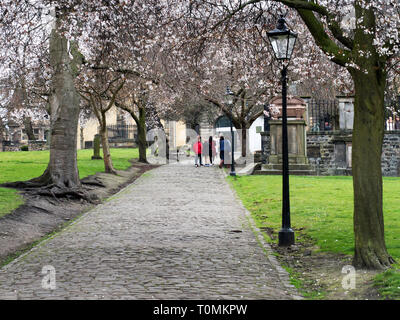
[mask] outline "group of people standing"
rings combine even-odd
[[[195,166],[197,167],[205,165],[206,166],[210,166],[214,165],[214,162],[217,155],[217,145],[215,141],[211,135],[208,140],[203,143],[201,137],[202,136],[198,136],[196,141],[193,146],[193,150],[195,154]],[[228,155],[231,151],[231,145],[229,140],[224,139],[224,137],[220,135],[218,148],[220,159],[219,167],[221,168],[225,163],[225,155]],[[202,157],[204,157],[205,164],[202,163]]]

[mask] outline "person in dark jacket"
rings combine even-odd
[[[398,116],[396,116],[395,123],[395,130],[400,130],[400,117]]]
[[[222,135],[220,138],[219,145],[220,160],[221,160],[219,165],[219,169],[220,167],[221,169],[224,164],[224,157],[225,143],[224,138]]]
[[[215,141],[214,141],[212,136],[209,137],[208,146],[208,152],[210,164],[213,165],[213,162],[216,155],[216,150]]]

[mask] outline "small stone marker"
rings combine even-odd
[[[100,155],[100,135],[98,134],[97,133],[94,137],[93,147],[94,153],[93,157],[92,155],[92,160],[97,159],[102,159],[102,157]]]

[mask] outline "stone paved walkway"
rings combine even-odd
[[[268,255],[257,237],[251,230],[247,213],[225,181],[220,169],[212,167],[196,168],[192,165],[170,164],[148,172],[108,201],[87,213],[68,227],[0,270],[0,299],[294,299],[298,293],[288,283],[287,273],[277,264],[272,255]],[[42,274],[43,266],[53,266],[55,271],[55,289],[43,288],[42,283],[52,272]]]

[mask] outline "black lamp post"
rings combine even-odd
[[[225,101],[228,106],[230,111],[229,113],[230,121],[231,141],[231,167],[230,176],[236,176],[234,164],[234,137],[233,124],[232,117],[234,98],[234,93],[229,89],[231,88],[227,87],[225,97]]]
[[[283,164],[283,193],[282,216],[282,228],[279,232],[279,246],[289,246],[294,244],[294,232],[291,228],[290,217],[289,177],[288,145],[287,122],[287,82],[286,78],[287,72],[287,67],[290,61],[297,37],[297,35],[288,29],[285,24],[285,20],[282,16],[278,21],[277,28],[267,33],[267,35],[273,49],[276,59],[283,64],[282,73],[282,142]]]

